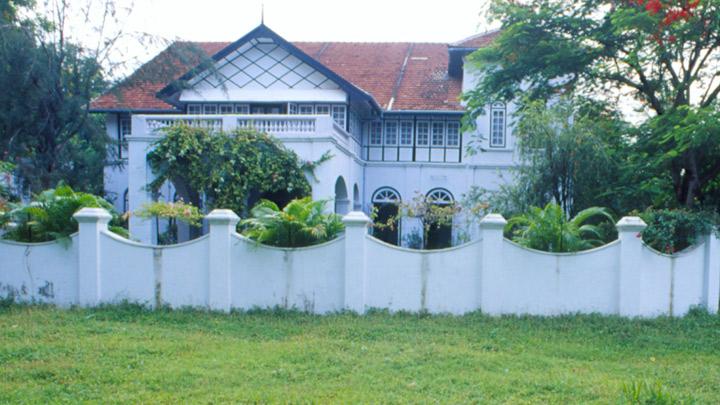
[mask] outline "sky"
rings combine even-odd
[[[485,7],[487,0],[365,0],[358,1],[332,0],[131,0],[115,0],[118,6],[118,19],[124,31],[131,34],[145,34],[153,40],[141,42],[129,35],[122,44],[117,45],[118,52],[113,59],[125,58],[130,62],[115,75],[126,75],[141,63],[150,59],[172,40],[213,41],[234,41],[260,24],[263,5],[265,24],[283,37],[291,41],[344,41],[377,42],[407,41],[420,42],[454,42],[493,27],[485,22]],[[76,9],[70,27],[80,41],[93,37],[88,28],[100,19],[95,16],[89,24]],[[79,9],[96,0],[70,0]]]

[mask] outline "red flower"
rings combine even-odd
[[[662,8],[662,3],[658,0],[648,0],[648,1],[645,6],[646,10],[651,14],[654,15],[658,13],[659,13]]]

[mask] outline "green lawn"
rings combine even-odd
[[[641,390],[646,400],[652,392],[660,397],[699,403],[716,403],[720,398],[720,317],[698,312],[682,319],[633,320],[595,316],[492,318],[477,314],[461,317],[376,313],[365,316],[342,314],[322,317],[290,312],[257,312],[227,315],[194,311],[151,311],[132,305],[94,309],[62,310],[46,307],[4,305],[0,309],[0,402],[163,402],[167,403],[210,402],[393,402],[622,403],[630,396],[622,389],[646,381],[650,388]]]

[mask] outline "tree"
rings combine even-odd
[[[152,151],[148,155],[148,161],[157,177],[148,187],[157,191],[167,180],[179,188],[185,189],[187,202],[200,206],[200,198],[203,194],[208,203],[207,210],[214,207],[231,209],[242,216],[247,216],[248,209],[263,197],[282,205],[294,198],[303,197],[311,193],[310,186],[305,176],[304,167],[295,153],[286,148],[272,136],[252,130],[236,130],[232,132],[210,133],[208,129],[183,126],[174,126],[167,129],[163,137],[157,141]]]
[[[526,107],[518,95],[525,94],[531,100],[547,100],[561,94],[575,93],[596,99],[608,99],[610,95],[619,103],[636,103],[652,117],[637,133],[637,154],[665,155],[659,164],[645,165],[633,182],[646,185],[657,181],[658,176],[668,178],[678,204],[690,207],[703,200],[703,192],[720,172],[718,142],[714,139],[708,144],[679,141],[687,147],[678,147],[677,141],[667,142],[667,132],[654,130],[667,125],[670,118],[676,126],[684,114],[704,114],[709,110],[716,111],[720,88],[718,62],[720,43],[720,0],[689,1],[547,0],[527,2],[511,0],[496,0],[490,8],[491,17],[502,23],[502,32],[493,44],[472,54],[469,60],[478,66],[480,77],[478,86],[466,95],[471,117],[481,114],[485,105],[494,100],[520,100],[521,110]],[[686,130],[684,134],[692,139],[697,135]]]
[[[61,181],[79,189],[99,194],[103,192],[102,174],[108,152],[115,148],[107,148],[108,138],[105,133],[101,117],[92,116],[88,111],[90,100],[106,88],[108,76],[117,65],[109,62],[108,56],[123,34],[122,30],[107,29],[113,23],[117,23],[123,12],[116,7],[113,0],[88,0],[79,7],[71,6],[67,0],[52,0],[38,5],[32,0],[0,1],[0,86],[3,90],[0,94],[0,159],[11,161],[16,165],[15,173],[24,191],[37,192],[54,186]],[[74,30],[87,30],[87,36],[73,38],[70,26],[79,22],[82,27],[74,26]],[[84,16],[82,21],[71,21],[71,16]]]
[[[606,106],[585,99],[564,97],[550,105],[540,100],[527,103],[514,129],[520,164],[511,171],[512,181],[504,185],[495,193],[476,194],[477,198],[485,198],[492,208],[508,215],[524,212],[531,206],[544,206],[550,202],[558,203],[566,214],[571,215],[594,205],[608,206],[617,211],[627,211],[621,182],[627,153],[626,124]]]

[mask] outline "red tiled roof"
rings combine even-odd
[[[450,45],[451,47],[468,48],[480,48],[484,47],[488,45],[500,34],[500,30],[495,30],[479,34],[474,35],[454,43]]]
[[[458,111],[463,109],[458,100],[461,92],[461,79],[450,77],[447,72],[448,62],[448,45],[437,43],[361,43],[339,42],[298,42],[293,44],[325,66],[354,85],[369,93],[383,109],[400,110],[431,110]],[[196,66],[204,57],[213,55],[231,44],[223,42],[178,42],[170,46],[118,85],[92,102],[91,110],[141,110],[145,111],[162,110],[173,111],[174,107],[156,97],[157,92]],[[493,38],[485,40],[485,46]]]

